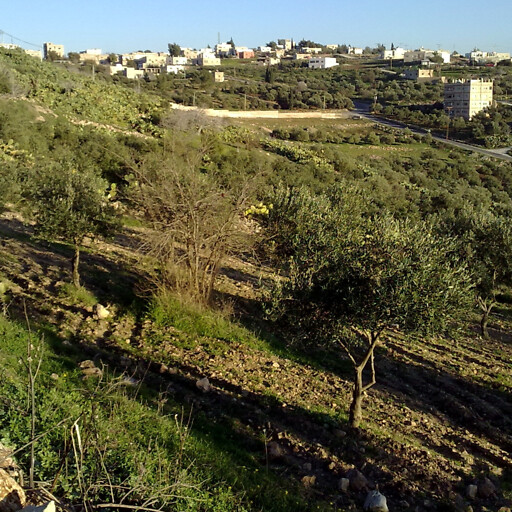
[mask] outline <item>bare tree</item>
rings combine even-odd
[[[157,277],[160,284],[188,292],[201,301],[209,301],[221,264],[229,255],[238,254],[247,248],[250,237],[243,214],[247,207],[250,188],[247,183],[229,187],[221,184],[216,177],[200,171],[201,154],[199,153],[186,163],[173,158],[160,165],[143,165],[134,170],[133,197],[144,212],[153,228],[146,241],[147,252],[156,259]]]

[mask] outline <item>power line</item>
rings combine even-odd
[[[12,41],[13,39],[17,41],[36,48],[41,48],[42,45],[40,44],[36,44],[25,41],[4,31],[0,29],[0,35],[2,38],[2,43],[3,41],[3,36],[5,35],[11,38]]]

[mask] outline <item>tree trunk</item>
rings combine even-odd
[[[79,244],[75,242],[75,251],[74,256],[72,262],[72,275],[73,283],[76,288],[80,288],[79,262],[80,258],[80,248]]]
[[[481,328],[481,334],[484,339],[489,339],[488,325],[489,315],[489,311],[487,310],[483,312],[483,313],[480,324]]]
[[[362,376],[363,368],[359,367],[355,367],[354,384],[352,400],[350,407],[349,416],[349,426],[352,428],[357,429],[359,426],[362,419],[362,409],[363,389]]]

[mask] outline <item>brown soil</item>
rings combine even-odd
[[[377,355],[377,384],[364,399],[365,423],[359,432],[349,432],[345,421],[351,390],[349,367],[341,360],[341,354],[308,354],[296,348],[297,357],[280,357],[281,352],[252,348],[244,344],[204,338],[190,339],[175,329],[160,329],[144,318],[136,318],[127,312],[133,288],[144,288],[135,253],[139,232],[127,231],[113,243],[92,244],[83,257],[82,275],[84,283],[113,314],[113,318],[97,321],[92,308],[74,304],[61,291],[64,282],[70,281],[70,249],[33,239],[31,229],[11,214],[0,218],[0,274],[14,283],[8,313],[14,316],[22,313],[24,300],[32,318],[53,324],[61,337],[81,347],[84,352],[171,394],[177,399],[193,406],[194,412],[221,421],[227,419],[250,450],[260,455],[262,466],[268,464],[282,476],[302,481],[314,496],[336,502],[341,509],[362,501],[365,492],[342,494],[337,482],[356,466],[388,499],[389,509],[426,510],[463,508],[469,503],[464,495],[466,486],[488,475],[499,491],[489,499],[471,502],[474,510],[497,510],[502,506],[510,506],[512,461],[512,339],[509,321],[495,316],[491,331],[492,339],[486,342],[470,330],[455,340],[441,338],[432,340],[405,338],[398,332],[390,332]],[[260,277],[269,278],[270,273],[247,261],[231,260],[222,275],[220,291],[239,303],[242,311],[250,314],[259,295]],[[261,444],[262,437],[279,444],[280,453],[267,458]],[[196,380],[207,376],[213,388],[206,394],[197,389]]]

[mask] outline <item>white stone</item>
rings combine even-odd
[[[51,501],[43,505],[39,506],[30,505],[22,509],[20,512],[56,512],[56,506],[54,501]]]
[[[196,387],[205,393],[210,391],[211,390],[211,386],[207,377],[204,377],[196,382]]]
[[[104,306],[98,303],[96,306],[96,316],[99,320],[103,320],[109,317],[110,313],[108,309]]]
[[[367,496],[363,507],[365,511],[372,512],[388,512],[388,509],[386,497],[377,491],[370,491]]]
[[[350,484],[350,480],[347,478],[341,478],[338,485],[340,490],[345,493],[348,491]]]

